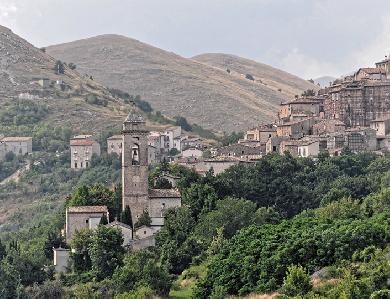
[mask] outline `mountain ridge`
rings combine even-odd
[[[57,45],[47,46],[47,52],[58,59],[75,63],[79,71],[92,75],[99,82],[107,86],[120,89],[132,94],[138,94],[152,105],[154,109],[170,117],[179,116],[184,116],[192,123],[197,123],[209,129],[228,132],[244,130],[261,122],[268,122],[273,121],[279,105],[283,101],[307,89],[316,87],[305,80],[294,77],[297,82],[290,88],[288,81],[284,84],[279,83],[271,85],[271,81],[264,77],[262,82],[249,80],[243,76],[232,76],[220,67],[195,59],[185,58],[172,52],[166,51],[131,38],[114,34],[105,34],[97,36]],[[280,70],[278,74],[288,74]],[[284,77],[289,78],[294,75],[289,74]]]

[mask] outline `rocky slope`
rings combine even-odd
[[[92,75],[96,80],[105,85],[123,90],[131,94],[139,94],[145,100],[151,103],[154,109],[160,111],[164,114],[171,117],[179,115],[187,118],[190,122],[199,124],[206,128],[223,131],[243,130],[261,121],[272,121],[281,101],[290,98],[306,89],[316,87],[306,81],[281,71],[249,60],[240,59],[235,67],[231,66],[232,72],[228,73],[224,64],[213,62],[205,56],[199,56],[192,59],[187,59],[177,55],[129,38],[117,35],[103,35],[72,42],[48,47],[47,52],[54,57],[66,61],[75,63],[79,72]],[[252,73],[254,81],[245,78],[247,73]]]

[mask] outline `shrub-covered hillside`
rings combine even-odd
[[[54,275],[50,266],[52,256],[51,248],[63,243],[59,233],[64,221],[63,209],[39,219],[34,218],[15,233],[2,235],[0,250],[0,289],[4,298],[138,298],[164,297],[179,298],[222,298],[269,293],[285,298],[388,298],[389,292],[390,185],[390,159],[369,154],[347,154],[337,157],[321,157],[316,161],[308,159],[296,159],[290,156],[268,155],[253,166],[236,166],[215,177],[211,171],[203,177],[182,166],[163,163],[150,172],[150,183],[169,188],[169,184],[154,179],[162,172],[169,172],[181,178],[178,185],[183,195],[183,207],[167,211],[165,225],[157,237],[157,247],[133,253],[124,252],[121,248],[121,235],[117,230],[101,226],[95,231],[79,231],[71,245],[78,250],[72,255],[71,271],[63,275]],[[111,190],[87,180],[67,198],[66,205],[106,204],[113,214],[121,217],[119,188]],[[105,168],[104,175],[115,176],[115,168]]]

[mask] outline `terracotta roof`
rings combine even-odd
[[[27,141],[31,141],[32,139],[32,137],[5,137],[1,139],[1,141],[6,142],[16,142]]]
[[[75,206],[73,207],[68,207],[67,210],[68,213],[107,213],[108,211],[107,206]]]
[[[360,68],[358,72],[361,70],[368,74],[375,74],[382,73],[386,73],[385,70],[378,68]]]
[[[121,135],[114,135],[106,139],[109,140],[116,140],[121,139],[122,141],[123,136]]]
[[[149,192],[149,197],[152,198],[181,198],[181,196],[180,192],[176,189],[150,189]]]
[[[87,139],[73,139],[70,141],[70,145],[73,146],[91,146],[97,142],[95,140]]]

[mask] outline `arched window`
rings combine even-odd
[[[139,154],[140,154],[139,150],[139,146],[138,144],[134,144],[134,146],[132,148],[132,165],[139,165],[140,163],[140,159]]]

